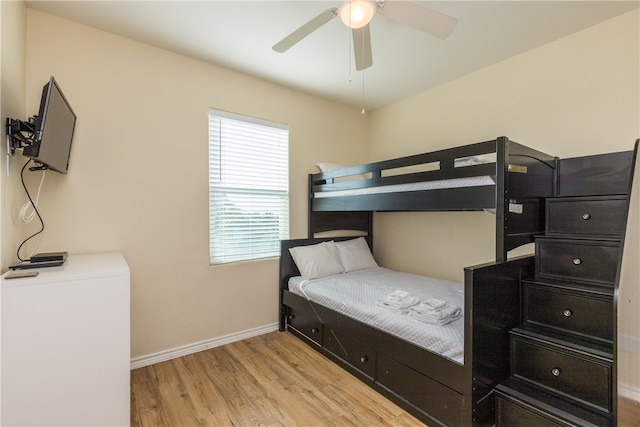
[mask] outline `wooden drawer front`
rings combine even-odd
[[[566,279],[571,279],[609,284],[614,284],[616,276],[620,248],[618,242],[607,241],[551,240],[539,238],[536,241],[536,251],[538,255],[536,261],[536,277],[542,277]]]
[[[612,296],[575,291],[525,282],[524,287],[524,306],[523,319],[526,323],[540,325],[557,329],[583,336],[591,337],[609,342],[613,341],[613,300]]]
[[[362,372],[371,378],[373,378],[375,374],[376,354],[374,349],[330,328],[326,328],[324,334],[324,347]]]
[[[314,314],[294,308],[290,308],[289,314],[287,319],[288,321],[288,325],[304,335],[316,343],[322,346],[322,330],[323,326],[321,322],[316,318]]]
[[[612,411],[611,390],[612,377],[611,379],[612,364],[603,360],[566,350],[527,341],[519,337],[512,336],[512,359],[511,363],[512,375],[548,388],[560,393],[569,398],[607,412]]]
[[[377,360],[377,381],[406,400],[424,411],[445,425],[450,426],[462,426],[463,400],[461,395],[437,382],[398,362],[380,353]]]
[[[563,425],[554,422],[544,417],[521,405],[515,403],[497,394],[496,399],[496,427],[557,427]]]
[[[570,234],[590,236],[597,236],[620,237],[623,233],[627,202],[625,198],[558,198],[556,199],[547,199],[546,229],[548,234]]]

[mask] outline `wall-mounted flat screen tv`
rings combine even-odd
[[[69,161],[76,120],[76,116],[74,112],[55,79],[52,75],[50,80],[43,88],[39,112],[36,121],[36,134],[34,143],[23,148],[23,155],[31,158],[47,168],[62,173],[68,173]]]

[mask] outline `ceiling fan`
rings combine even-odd
[[[404,24],[441,39],[446,39],[456,27],[458,19],[410,1],[376,0],[345,0],[340,6],[329,8],[295,30],[272,47],[275,52],[283,53],[316,30],[338,16],[346,26],[352,29],[352,33],[356,70],[363,70],[371,66],[373,62],[372,57],[371,43],[369,23],[377,13],[400,23]]]

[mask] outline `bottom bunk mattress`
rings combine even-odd
[[[449,312],[453,308],[460,308],[459,313],[464,313],[464,292],[462,284],[413,274],[395,271],[381,267],[376,267],[312,279],[294,277],[289,280],[289,291],[328,308],[416,345],[460,364],[464,364],[464,319],[454,316],[450,322],[442,325],[437,323],[438,312],[429,312],[425,314],[431,322],[419,319],[421,314],[415,309],[424,308],[427,302],[433,306],[446,301]],[[393,308],[397,306],[403,307],[408,304],[396,304],[394,299],[387,299],[395,294],[404,297],[403,302],[410,300],[411,308],[401,309]],[[381,301],[391,301],[390,306]]]

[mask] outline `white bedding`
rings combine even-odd
[[[482,186],[491,186],[495,184],[494,179],[490,176],[475,176],[477,177],[460,178],[412,183],[391,185],[344,190],[315,192],[313,197],[318,198],[337,197],[359,195],[376,194],[393,193],[419,191],[430,190]]]
[[[411,274],[393,271],[382,267],[378,267],[324,277],[319,279],[304,280],[300,277],[295,277],[289,280],[289,290],[295,293],[345,315],[384,331],[461,364],[464,360],[464,319],[462,318],[444,326],[428,324],[412,318],[407,313],[403,314],[375,305],[376,299],[383,298],[396,290],[403,290],[423,300],[434,298],[447,301],[464,309],[463,284]]]

